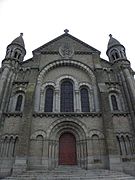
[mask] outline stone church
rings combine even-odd
[[[33,51],[33,57],[27,60],[23,61],[26,54],[26,51],[22,33],[7,46],[6,54],[0,69],[0,177],[8,176],[24,172],[28,170],[52,170],[60,166],[70,166],[88,170],[93,169],[107,169],[115,171],[123,171],[135,176],[135,89],[134,72],[126,55],[125,47],[117,40],[110,35],[106,53],[108,57],[108,61],[100,58],[100,51],[73,36],[66,29],[63,34]]]

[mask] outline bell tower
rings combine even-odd
[[[20,33],[20,36],[13,40],[7,47],[7,49],[5,57],[3,61],[2,62],[2,70],[0,82],[0,113],[5,110],[6,106],[5,98],[8,97],[8,93],[9,95],[8,89],[11,89],[12,82],[13,82],[16,76],[17,70],[19,67],[20,62],[22,62],[26,53],[25,46],[23,38],[23,33]]]
[[[121,59],[125,59],[125,60],[127,59],[126,55],[125,48],[119,41],[112,37],[111,33],[110,36],[109,34],[110,38],[108,44],[107,50],[106,53],[109,58],[109,61],[113,63],[113,62],[118,60]]]
[[[20,36],[15,39],[7,46],[7,50],[5,58],[8,58],[18,60],[19,62],[23,61],[24,57],[26,53],[25,46],[23,38],[23,33],[20,33]]]

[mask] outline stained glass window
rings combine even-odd
[[[115,95],[111,95],[111,97],[112,107],[114,111],[117,110],[118,110],[118,106],[117,102],[116,97]]]
[[[90,110],[89,104],[89,100],[88,89],[85,87],[81,88],[81,92],[80,90],[81,96],[81,106],[82,112],[89,112]]]
[[[21,111],[21,109],[23,97],[22,95],[19,95],[17,98],[16,106],[15,111]]]
[[[61,85],[61,101],[60,108],[61,112],[72,112],[74,111],[74,107],[73,94],[73,84],[68,80],[64,81]]]
[[[45,104],[44,111],[47,112],[52,112],[53,110],[53,88],[52,87],[48,87],[46,90],[45,99]]]

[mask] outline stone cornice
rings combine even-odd
[[[117,117],[124,116],[124,117],[129,116],[130,113],[128,112],[113,112],[112,115],[112,117],[117,116]]]
[[[87,54],[85,55],[89,54],[88,55],[94,54],[94,52],[80,51],[75,51],[74,54]],[[59,54],[59,52],[57,51],[42,51],[41,54]]]
[[[100,117],[101,115],[101,114],[99,111],[98,113],[94,112],[87,112],[89,113],[85,112],[83,113],[77,112],[79,113],[73,112],[68,112],[70,113],[66,112],[54,113],[49,112],[51,113],[47,112],[48,113],[44,112],[40,113],[40,112],[37,113],[36,111],[34,114],[33,112],[33,117],[41,117],[39,118],[46,117],[53,117],[51,118],[58,117],[96,117],[94,116]]]
[[[105,84],[110,85],[120,85],[120,82],[113,82],[109,81],[111,82],[105,82]]]
[[[13,85],[17,84],[15,85],[22,85],[20,84],[24,85],[30,83],[27,81],[15,81],[14,80]]]
[[[3,113],[5,117],[22,117],[23,113],[22,115],[22,112],[6,112],[4,113]]]

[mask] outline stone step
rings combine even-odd
[[[35,170],[28,171],[20,175],[15,175],[11,177],[8,177],[2,180],[135,180],[135,177],[125,174],[122,172],[111,171],[102,169],[90,170],[84,170],[78,167],[59,167],[54,170],[50,171],[45,170],[33,171]]]

